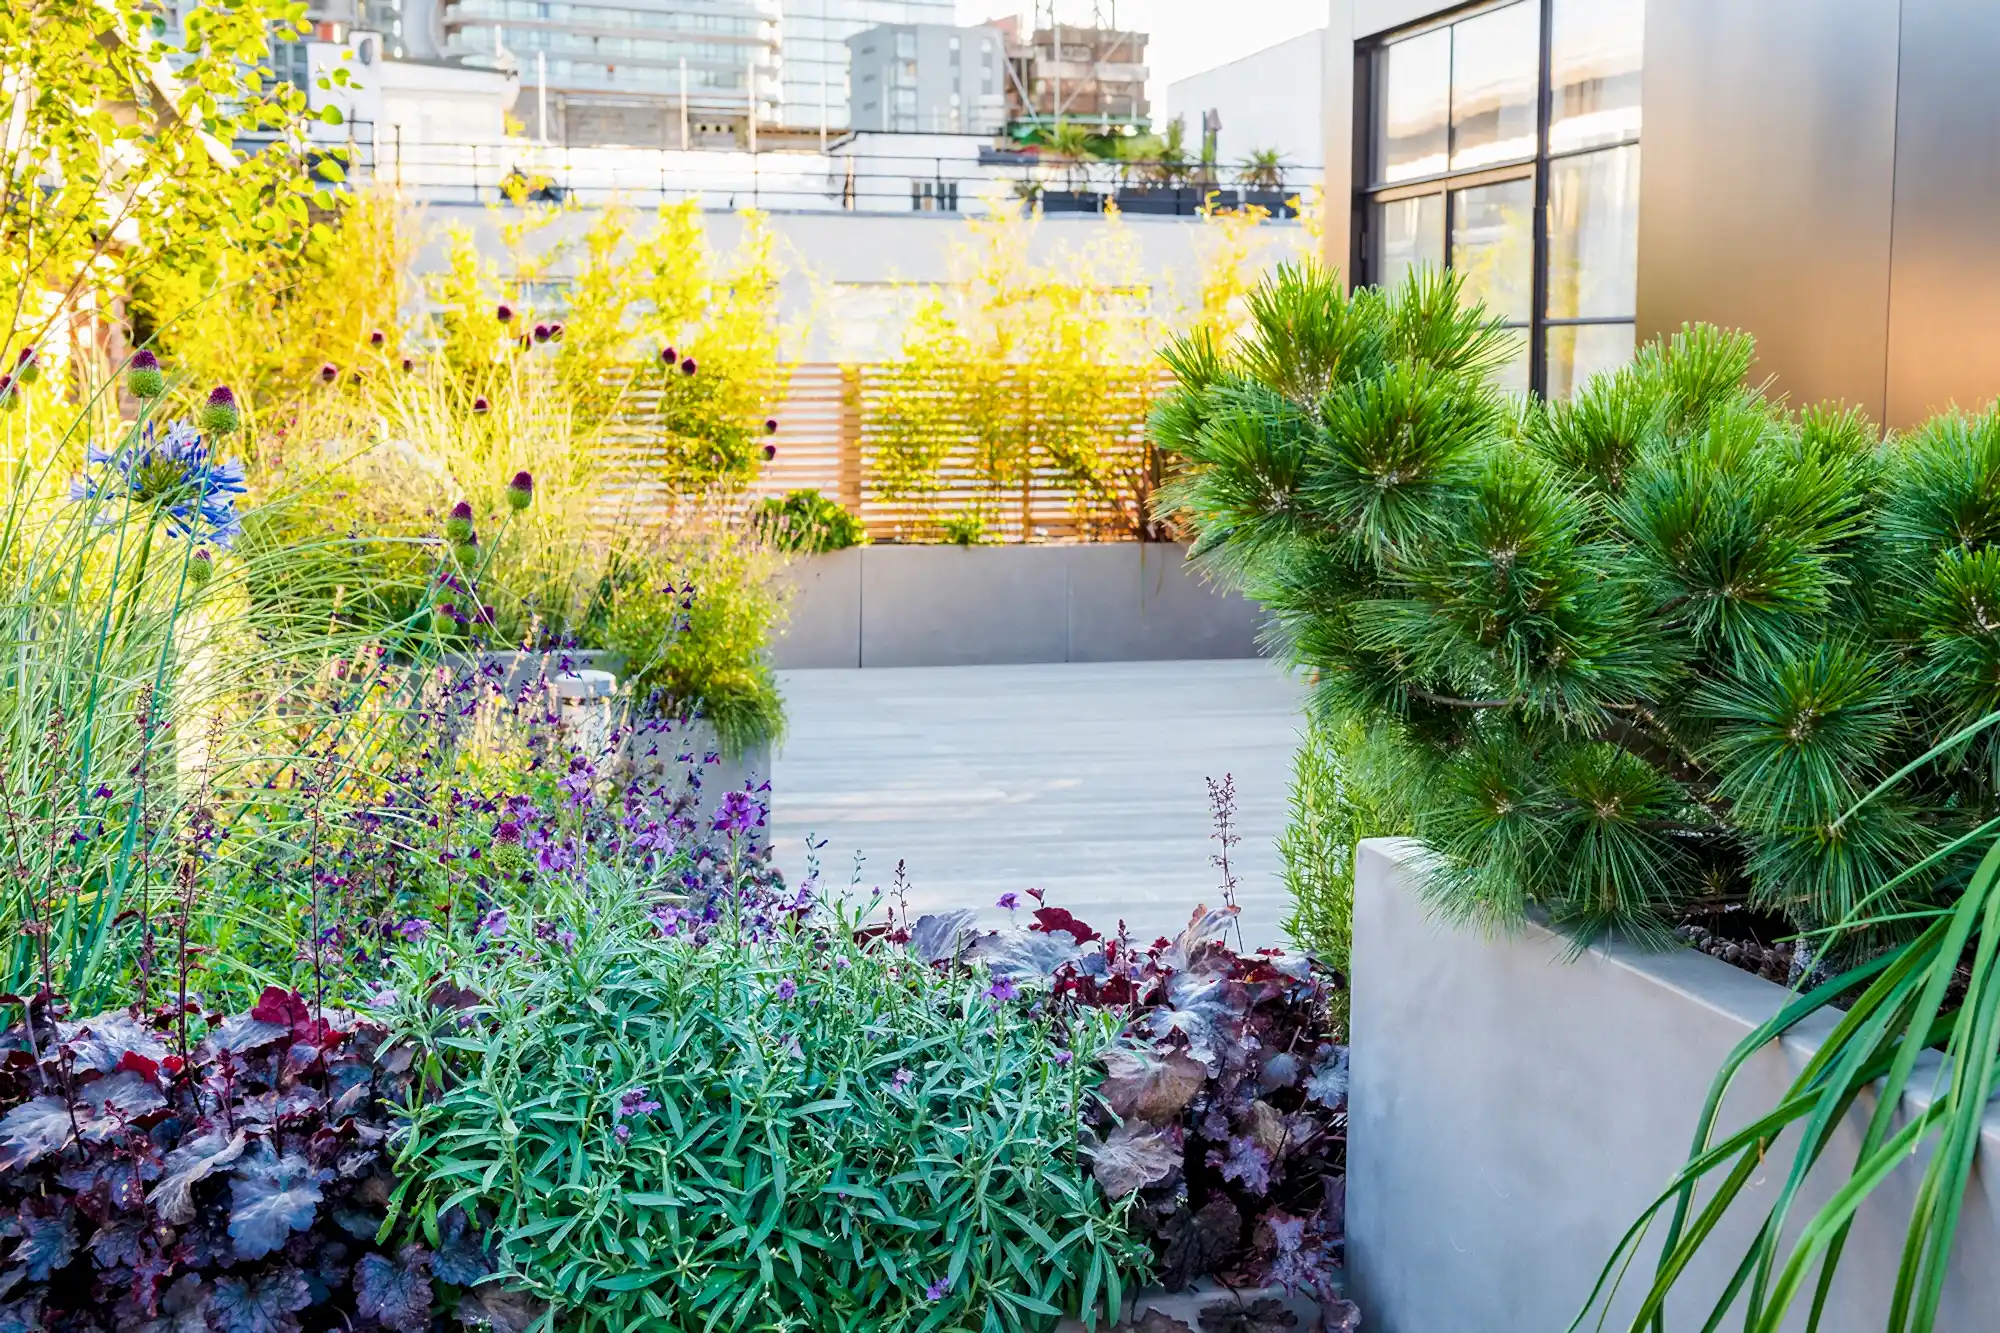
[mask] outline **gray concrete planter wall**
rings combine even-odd
[[[788,625],[772,644],[773,661],[781,668],[970,665],[1256,657],[1260,610],[1240,596],[1214,588],[1186,564],[1184,548],[1159,542],[966,547],[876,545],[799,559],[786,572],[793,589]]]
[[[1416,850],[1408,843],[1372,839],[1359,850],[1355,893],[1348,1196],[1348,1283],[1372,1333],[1556,1333],[1569,1327],[1617,1240],[1683,1162],[1712,1077],[1731,1047],[1785,1003],[1785,989],[1691,950],[1657,955],[1613,944],[1566,963],[1567,941],[1538,926],[1501,940],[1434,925],[1416,894]],[[1859,1213],[1823,1327],[1829,1333],[1880,1333],[1922,1159],[1896,1173]],[[1938,1328],[1962,1333],[2000,1328],[2000,1115],[1990,1112]],[[1671,1333],[1697,1329],[1762,1216],[1751,1208],[1781,1187],[1793,1150],[1784,1140],[1706,1251],[1667,1314]],[[1830,1019],[1758,1054],[1744,1071],[1723,1111],[1726,1130],[1769,1108],[1833,1024]],[[1806,1191],[1807,1217],[1842,1180],[1872,1106],[1861,1106]],[[1632,1272],[1609,1327],[1625,1329],[1657,1255],[1657,1239]],[[1928,1102],[1909,1096],[1905,1114]]]

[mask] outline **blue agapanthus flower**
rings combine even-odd
[[[245,479],[240,463],[218,461],[196,425],[182,420],[157,433],[152,423],[145,425],[141,438],[115,454],[92,448],[87,459],[96,471],[72,486],[72,499],[80,501],[98,498],[157,508],[167,519],[171,530],[180,536],[227,547],[241,529],[234,498],[245,493]]]

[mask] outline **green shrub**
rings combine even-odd
[[[422,1174],[402,1206],[428,1216],[457,1202],[489,1209],[501,1268],[554,1306],[565,1330],[1005,1330],[1050,1328],[1060,1312],[1113,1304],[1143,1258],[1079,1157],[1080,1118],[1118,1019],[1088,1012],[1054,1023],[984,990],[985,978],[933,969],[885,941],[863,944],[845,930],[782,925],[753,943],[726,908],[713,924],[645,904],[619,881],[600,873],[588,887],[552,895],[544,920],[515,919],[476,942],[440,936],[407,950],[398,962],[399,1028],[422,1045],[436,1094],[414,1108],[401,1168]],[[434,999],[469,994],[469,1009],[437,1008]]]
[[[1311,720],[1294,761],[1288,824],[1278,844],[1292,910],[1284,925],[1289,937],[1324,963],[1347,975],[1351,950],[1355,849],[1360,839],[1409,833],[1411,814],[1398,782],[1397,750],[1356,720]]]
[[[859,519],[839,504],[813,489],[802,489],[764,500],[757,510],[757,524],[779,550],[804,554],[815,554],[841,550],[867,543],[866,529]]]
[[[1995,707],[2000,605],[2000,416],[1948,416],[1887,444],[1855,413],[1793,409],[1744,384],[1754,356],[1749,337],[1697,327],[1643,349],[1629,368],[1598,378],[1567,404],[1509,399],[1489,386],[1488,373],[1513,340],[1440,275],[1348,295],[1328,273],[1287,268],[1255,294],[1249,331],[1227,350],[1204,338],[1179,341],[1168,354],[1180,384],[1152,418],[1155,437],[1185,462],[1165,501],[1195,528],[1197,554],[1269,607],[1292,661],[1318,672],[1317,709],[1367,719],[1401,752],[1416,830],[1438,855],[1427,890],[1450,918],[1507,924],[1537,904],[1584,939],[1613,926],[1660,940],[1687,910],[1749,900],[1809,927],[1838,922],[1905,866],[1983,823],[2000,802],[2000,747],[1988,733],[1936,758],[1925,754]],[[1971,855],[1962,851],[1872,905],[1885,914],[1918,908],[1964,885]],[[1880,783],[1888,793],[1854,809]]]

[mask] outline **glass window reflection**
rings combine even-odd
[[[1639,165],[1639,147],[1634,145],[1557,159],[1549,164],[1548,227],[1548,315],[1553,318],[1631,316],[1636,307],[1636,255]]]
[[[1462,21],[1451,29],[1451,128],[1450,165],[1453,170],[1472,169],[1534,157],[1536,150],[1536,96],[1540,58],[1540,12],[1537,0],[1525,1]]]
[[[1525,177],[1453,192],[1450,266],[1463,277],[1462,300],[1467,304],[1483,302],[1489,316],[1526,324],[1532,316],[1533,227],[1534,182]]]
[[[1638,139],[1641,126],[1641,78],[1645,0],[1555,0],[1551,20],[1551,105],[1550,150],[1557,153]]]
[[[1619,369],[1631,360],[1635,345],[1634,324],[1622,323],[1595,325],[1558,325],[1546,329],[1546,366],[1545,395],[1551,398],[1568,398],[1598,374]]]
[[[1377,55],[1377,99],[1374,161],[1378,164],[1380,182],[1390,183],[1438,175],[1446,169],[1451,66],[1451,30],[1440,29],[1389,45]]]
[[[1412,270],[1423,267],[1442,268],[1444,261],[1444,196],[1441,192],[1376,204],[1374,233],[1380,240],[1381,250],[1376,269],[1376,284],[1389,289],[1398,287]]]

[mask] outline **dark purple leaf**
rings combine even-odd
[[[17,1236],[19,1240],[8,1257],[13,1264],[23,1266],[30,1282],[47,1282],[53,1273],[67,1266],[76,1251],[78,1241],[75,1225],[75,1213],[67,1200],[28,1199],[23,1205],[17,1217],[7,1224],[6,1234]]]
[[[383,1325],[400,1333],[422,1333],[428,1327],[432,1290],[429,1272],[429,1256],[421,1246],[409,1245],[402,1249],[395,1260],[376,1254],[365,1255],[355,1267],[355,1281],[358,1313],[378,1319]]]
[[[138,1265],[142,1258],[142,1246],[148,1230],[143,1222],[127,1219],[100,1226],[87,1243],[94,1261],[101,1268]]]
[[[1131,1333],[1195,1333],[1194,1328],[1183,1321],[1150,1307],[1138,1321],[1130,1325]]]
[[[322,1196],[320,1186],[323,1174],[296,1152],[275,1159],[267,1147],[252,1160],[238,1162],[230,1184],[232,1205],[228,1227],[238,1257],[247,1260],[261,1259],[284,1244],[291,1233],[310,1228]]]
[[[64,1100],[51,1096],[42,1096],[16,1107],[0,1119],[0,1174],[14,1171],[62,1148],[69,1142],[73,1129],[71,1112]]]
[[[136,1333],[214,1333],[206,1316],[212,1294],[196,1274],[189,1273],[178,1278],[160,1299],[158,1317],[136,1325]]]
[[[1207,1070],[1197,1061],[1179,1052],[1169,1052],[1164,1055],[1120,1046],[1106,1050],[1103,1059],[1108,1075],[1098,1091],[1121,1121],[1136,1119],[1163,1126],[1178,1118],[1208,1080]]]
[[[296,1333],[301,1326],[295,1312],[306,1309],[313,1299],[306,1278],[297,1269],[286,1266],[252,1279],[226,1276],[216,1281],[210,1306],[211,1320],[224,1333]]]
[[[1194,1213],[1183,1208],[1172,1217],[1163,1229],[1164,1255],[1161,1277],[1168,1290],[1180,1290],[1197,1278],[1221,1270],[1234,1259],[1242,1243],[1242,1217],[1234,1202],[1225,1195],[1216,1195]]]
[[[486,1284],[467,1292],[458,1302],[455,1313],[460,1323],[469,1328],[495,1333],[527,1333],[546,1313],[547,1305],[530,1294],[493,1284]]]
[[[227,1051],[239,1054],[275,1044],[290,1037],[292,1031],[288,1025],[260,1020],[248,1014],[230,1016],[207,1035],[202,1044],[202,1055],[210,1057],[217,1051]]]
[[[1105,1142],[1090,1150],[1093,1174],[1108,1197],[1116,1199],[1164,1179],[1181,1165],[1183,1150],[1167,1131],[1135,1121],[1120,1125]]]
[[[163,1221],[178,1226],[194,1221],[195,1209],[192,1193],[194,1186],[212,1173],[233,1163],[241,1157],[247,1144],[247,1136],[241,1129],[230,1136],[219,1129],[211,1129],[200,1135],[186,1140],[166,1156],[166,1172],[152,1192],[151,1203]]]
[[[1349,1051],[1343,1047],[1317,1065],[1305,1085],[1306,1094],[1309,1099],[1331,1110],[1340,1110],[1345,1106],[1349,1080]]]
[[[1005,976],[1018,981],[1043,981],[1053,976],[1061,966],[1076,959],[1081,952],[1067,935],[1052,935],[1012,929],[985,934],[974,939],[963,952],[963,958],[970,962],[983,962],[995,977]]]
[[[77,1023],[58,1024],[60,1044],[71,1055],[76,1072],[109,1073],[117,1069],[128,1051],[155,1063],[165,1059],[169,1051],[160,1035],[131,1017],[129,1013],[119,1010],[100,1014]]]
[[[472,1286],[491,1273],[493,1268],[476,1229],[472,1227],[463,1208],[453,1208],[440,1219],[440,1245],[431,1260],[431,1270],[440,1281],[459,1286]]]
[[[0,1305],[0,1333],[46,1333],[48,1325],[43,1316],[42,1304],[39,1298],[30,1297]]]
[[[83,1125],[83,1136],[87,1141],[103,1138],[121,1128],[125,1122],[164,1108],[167,1104],[164,1094],[151,1080],[137,1072],[126,1070],[113,1073],[81,1086],[78,1091],[79,1101],[90,1109],[91,1121]]]
[[[974,929],[978,913],[969,909],[958,909],[944,914],[929,914],[919,917],[912,927],[910,945],[912,952],[926,963],[934,964],[958,956],[962,937]]]
[[[1211,1150],[1207,1156],[1208,1165],[1217,1168],[1225,1180],[1234,1180],[1250,1192],[1261,1195],[1268,1192],[1271,1157],[1252,1137],[1240,1136],[1229,1139],[1226,1150]]]
[[[1281,1301],[1267,1296],[1247,1303],[1236,1301],[1213,1302],[1202,1308],[1198,1319],[1202,1333],[1283,1333],[1298,1327],[1298,1317]]]

